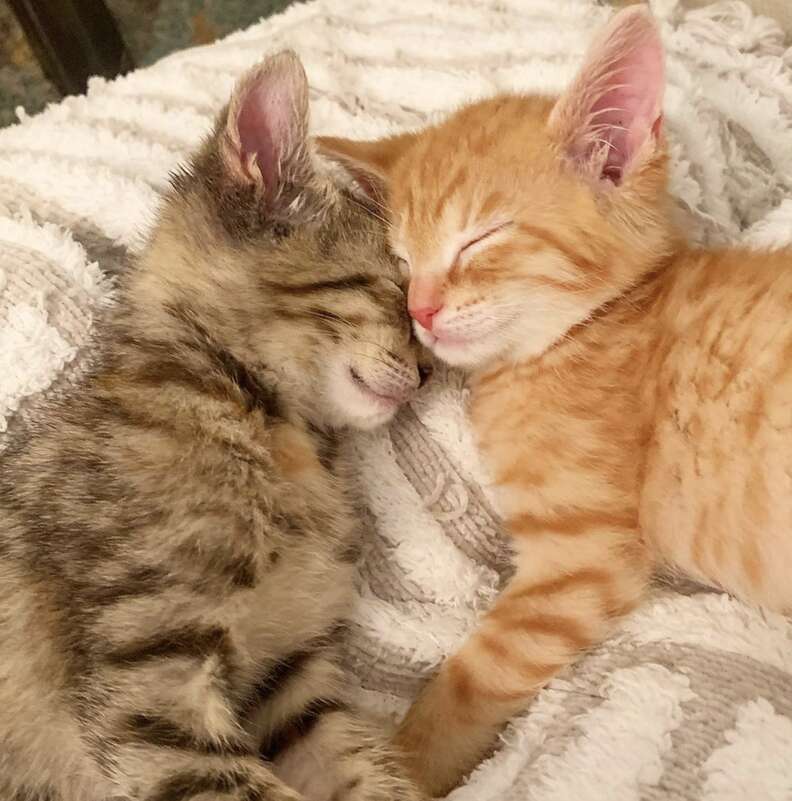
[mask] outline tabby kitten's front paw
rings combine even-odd
[[[370,770],[357,776],[351,775],[342,787],[333,794],[332,801],[429,801],[428,797],[423,794],[418,790],[417,785],[405,778],[394,776],[393,771],[386,769],[378,775]]]
[[[280,754],[275,760],[274,769],[276,775],[310,801],[428,801],[428,797],[420,792],[415,783],[411,781],[401,761],[380,732],[346,711],[335,711],[325,715],[321,723],[304,738]]]
[[[388,761],[383,763],[370,759],[367,753],[341,760],[334,768],[313,772],[311,776],[304,772],[299,775],[293,774],[286,776],[308,801],[429,801],[427,796],[419,791],[416,784],[407,778],[403,768]]]
[[[429,801],[428,797],[419,791],[416,784],[408,779],[402,766],[388,761],[381,763],[376,759],[371,759],[369,754],[364,753],[343,759],[332,769],[326,772],[318,773],[301,783],[299,789],[308,801]]]

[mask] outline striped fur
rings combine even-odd
[[[536,96],[501,96],[464,107],[444,122],[416,135],[375,145],[329,140],[324,145],[388,183],[393,247],[410,265],[410,306],[434,310],[427,329],[416,314],[418,336],[442,359],[470,370],[470,415],[516,549],[516,574],[472,636],[439,670],[407,715],[396,740],[409,751],[411,767],[422,784],[436,796],[447,792],[491,749],[501,726],[529,703],[536,690],[606,636],[617,619],[640,602],[654,568],[667,568],[777,611],[792,613],[792,493],[792,322],[792,252],[692,251],[681,242],[672,221],[661,127],[662,46],[648,11],[634,7],[619,14],[589,54],[577,79],[559,100]]]
[[[368,427],[386,421],[420,380],[397,264],[387,251],[383,229],[337,169],[315,157],[306,138],[307,84],[297,57],[287,53],[272,58],[243,78],[214,133],[188,169],[177,176],[143,256],[125,278],[117,304],[105,326],[97,368],[66,397],[42,410],[31,437],[14,442],[1,458],[0,492],[0,798],[24,801],[98,801],[115,796],[142,801],[234,800],[393,801],[418,798],[382,735],[353,712],[335,656],[350,596],[358,526],[337,438],[346,426]]]

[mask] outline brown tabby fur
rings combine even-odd
[[[385,421],[420,380],[397,264],[388,251],[383,227],[352,193],[353,183],[314,156],[306,138],[307,84],[297,57],[284,52],[244,77],[209,142],[176,179],[146,250],[126,279],[106,332],[99,366],[68,398],[45,409],[29,440],[15,442],[0,461],[0,794],[3,801],[98,801],[117,796],[140,801],[266,801],[413,801],[418,798],[382,735],[356,717],[349,705],[336,658],[338,636],[350,601],[353,564],[360,531],[337,443],[338,431],[348,425],[365,427]]]
[[[614,133],[598,123],[588,103],[612,84],[639,84],[626,104],[647,98],[658,79],[659,38],[645,10],[622,11],[593,50],[573,87],[559,100],[528,96],[502,96],[472,105],[418,134],[376,144],[325,140],[322,146],[388,182],[393,249],[409,263],[411,306],[436,308],[430,331],[416,324],[419,336],[440,358],[470,370],[471,416],[481,449],[493,472],[505,521],[515,543],[517,574],[465,645],[444,664],[409,712],[398,737],[420,782],[435,795],[449,791],[492,745],[499,728],[555,674],[607,635],[616,619],[640,602],[654,568],[665,567],[774,610],[792,613],[792,251],[690,250],[674,231],[666,185],[666,156],[654,117],[621,155],[601,148]],[[615,135],[635,129],[621,119]],[[647,62],[631,73],[631,59]]]

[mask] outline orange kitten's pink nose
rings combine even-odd
[[[427,330],[431,330],[433,317],[441,310],[442,306],[425,306],[427,307],[415,308],[410,308],[409,313],[421,326]]]
[[[440,283],[431,278],[423,277],[417,277],[411,280],[408,293],[408,306],[410,315],[426,330],[431,330],[433,318],[443,308]]]

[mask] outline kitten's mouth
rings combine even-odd
[[[367,398],[382,406],[389,408],[397,408],[401,403],[403,399],[399,396],[385,393],[378,389],[373,389],[360,375],[353,367],[349,367],[349,375],[352,382],[361,393]]]

